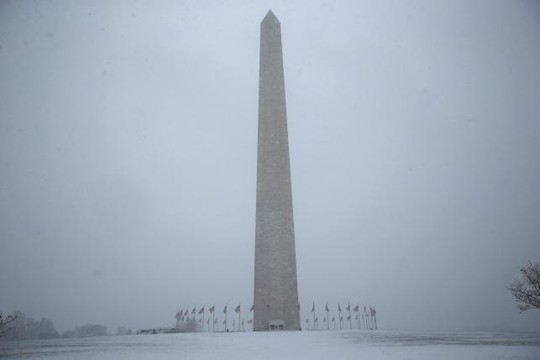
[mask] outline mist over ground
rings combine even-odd
[[[301,316],[309,315],[313,300],[321,313],[327,300],[334,308],[347,302],[376,306],[379,328],[468,329],[540,331],[540,312],[518,313],[506,288],[527,260],[540,261],[540,5],[535,1],[363,2],[212,1],[1,1],[0,11],[0,312],[20,310],[35,318],[50,317],[60,331],[89,323],[136,328],[171,325],[179,307],[238,305],[246,312],[252,304],[255,224],[259,24],[270,7],[281,21],[283,42]]]

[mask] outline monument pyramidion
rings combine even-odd
[[[280,21],[270,10],[261,22],[260,54],[258,140],[255,256],[254,295],[254,316],[253,321],[254,331],[285,330],[300,330],[300,324],[294,229],[286,107]]]

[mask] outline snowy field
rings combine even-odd
[[[342,331],[330,332],[316,331],[265,333],[206,333],[147,335],[42,341],[27,341],[0,343],[0,358],[19,359],[225,359],[385,359],[464,359],[488,360],[502,359],[535,360],[540,359],[540,335],[441,332],[384,331]]]

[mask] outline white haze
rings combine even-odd
[[[332,307],[349,302],[376,306],[380,328],[539,330],[539,312],[519,313],[505,287],[519,275],[519,267],[528,260],[540,262],[540,5],[534,1],[337,1],[333,2],[245,1],[1,1],[0,10],[0,312],[20,310],[33,317],[50,317],[60,331],[91,322],[135,328],[171,325],[179,308],[242,303],[244,313],[252,303],[254,255],[259,24],[270,7],[282,23],[300,298],[303,316],[308,315],[313,300],[321,313],[327,300]]]

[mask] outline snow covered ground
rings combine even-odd
[[[29,341],[0,343],[0,358],[19,359],[228,359],[389,359],[469,359],[482,360],[507,359],[536,360],[540,359],[540,335],[451,332],[389,331],[358,331],[316,331],[261,333],[244,332],[240,333],[204,333],[147,335],[40,341]]]

